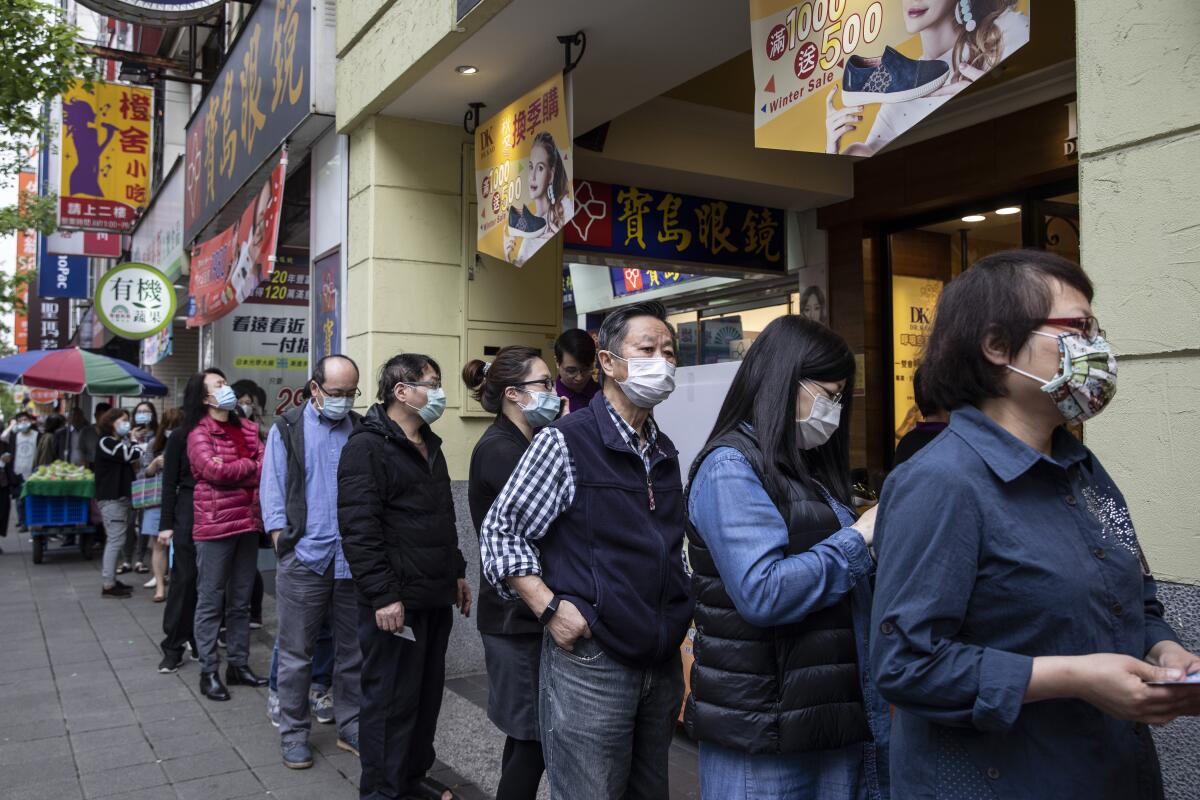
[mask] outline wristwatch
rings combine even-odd
[[[549,602],[539,618],[539,623],[544,626],[549,624],[551,620],[557,612],[561,598],[556,594]]]

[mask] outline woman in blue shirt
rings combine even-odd
[[[887,797],[888,710],[865,678],[874,510],[856,521],[850,510],[848,424],[856,360],[843,339],[820,323],[793,316],[773,320],[751,346],[726,398],[709,441],[693,466],[688,499],[688,551],[697,603],[695,657],[684,723],[700,744],[700,786],[705,800],[837,800]]]
[[[897,796],[912,799],[1067,797],[1120,800],[1162,797],[1161,774],[1148,726],[1200,711],[1200,691],[1152,684],[1200,671],[1200,660],[1181,647],[1166,621],[1122,495],[1094,455],[1066,430],[1064,423],[1083,421],[1102,410],[1116,391],[1116,360],[1091,311],[1093,285],[1079,266],[1050,253],[1011,250],[989,256],[945,287],[921,367],[925,393],[939,406],[954,409],[948,430],[889,476],[882,495],[876,541],[879,563],[872,623],[871,672],[882,695],[896,705],[891,779]]]

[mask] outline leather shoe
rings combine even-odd
[[[255,687],[260,687],[268,685],[268,679],[256,675],[248,665],[243,665],[239,666],[229,665],[226,670],[226,680],[229,685],[243,685]]]
[[[220,680],[218,673],[214,672],[202,672],[200,676],[200,686],[201,694],[211,700],[218,701],[226,701],[230,700],[230,695],[226,687]]]

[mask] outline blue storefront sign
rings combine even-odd
[[[38,286],[40,296],[51,298],[88,298],[88,270],[89,262],[87,256],[58,255],[47,252],[47,240],[45,236],[40,236]]]
[[[609,268],[614,297],[622,297],[676,285],[704,277],[699,275],[662,270],[631,268]]]
[[[786,271],[786,219],[784,210],[632,186],[614,185],[578,179],[575,184],[577,214],[564,229],[566,250],[582,252],[594,252],[667,262],[703,264],[781,273]]]

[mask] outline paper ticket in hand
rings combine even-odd
[[[406,626],[399,631],[392,632],[394,636],[414,642],[416,641],[415,635],[411,628]]]

